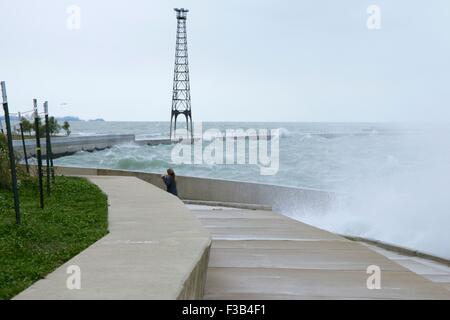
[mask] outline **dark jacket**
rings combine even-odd
[[[167,191],[172,194],[176,196],[178,196],[177,188],[176,186],[176,182],[172,176],[167,175],[163,177],[163,180],[167,188]]]

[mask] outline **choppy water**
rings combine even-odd
[[[173,167],[178,174],[184,175],[219,178],[331,190],[350,194],[352,201],[343,205],[337,204],[333,212],[299,212],[294,208],[288,208],[285,213],[298,219],[331,231],[373,238],[405,246],[450,258],[450,162],[450,130],[446,126],[391,124],[343,123],[204,123],[204,129],[216,128],[222,131],[231,128],[280,128],[282,133],[280,141],[280,165],[278,173],[273,176],[262,176],[257,165],[176,165],[171,162],[171,146],[165,145],[155,146],[119,145],[107,150],[92,153],[82,152],[56,160],[57,165],[64,165],[163,172],[169,167]],[[138,138],[167,137],[169,126],[168,122],[72,122],[73,135],[85,135],[111,133],[134,133]]]

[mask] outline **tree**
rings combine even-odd
[[[62,127],[58,124],[57,120],[53,117],[49,117],[49,129],[50,135],[55,135],[59,133]],[[30,136],[31,135],[31,131],[35,131],[34,123],[23,117],[22,116],[21,121],[22,126],[24,132],[28,132]],[[46,128],[45,119],[41,118],[40,123],[39,132],[40,130],[40,136],[45,138],[46,134]],[[67,132],[66,128],[64,130]]]
[[[69,136],[71,132],[70,127],[70,125],[68,121],[65,121],[62,127],[62,129],[66,131],[66,135]]]
[[[51,135],[54,135],[59,133],[61,129],[61,127],[58,123],[56,119],[52,116],[53,117],[49,117],[49,130]]]
[[[22,117],[20,121],[22,125],[23,131],[29,133],[30,136],[33,129],[33,124],[27,119],[23,117]]]
[[[56,119],[53,117],[49,117],[49,121],[48,119],[49,125],[49,129],[50,135],[55,135],[59,133],[61,129],[61,127],[58,123]],[[40,131],[40,135],[41,137],[45,137],[46,133],[46,127],[45,120],[43,119],[41,119],[41,125],[39,129]]]

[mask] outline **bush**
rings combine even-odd
[[[7,190],[11,190],[11,179],[9,154],[6,136],[4,134],[0,134],[0,189]],[[19,163],[20,159],[16,157],[16,169],[17,177],[19,186],[21,182],[32,180],[32,179],[27,173],[24,167],[17,164]]]
[[[21,121],[22,127],[24,132],[28,132],[29,135],[31,135],[31,131],[33,131],[33,123],[31,122],[27,119],[23,117],[22,116]]]
[[[65,121],[62,127],[62,129],[66,131],[66,135],[69,136],[71,132],[70,127],[70,126],[69,122]]]
[[[52,116],[53,117],[49,117],[49,129],[50,135],[55,135],[59,133],[61,129],[61,127],[58,123],[56,119]],[[44,138],[46,133],[46,128],[45,121],[44,119],[40,120],[42,121],[41,134]]]
[[[10,188],[11,183],[9,182],[11,181],[9,167],[9,162],[7,145],[6,138],[4,134],[0,134],[0,189],[6,189]]]

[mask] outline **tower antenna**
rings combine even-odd
[[[186,23],[188,10],[183,8],[175,8],[177,20],[176,50],[175,55],[174,81],[173,85],[172,106],[171,113],[170,136],[171,139],[176,138],[177,119],[180,114],[185,115],[186,123],[187,137],[191,136],[191,140],[193,140],[193,134],[192,119],[191,104],[190,83],[188,57],[187,36]]]

